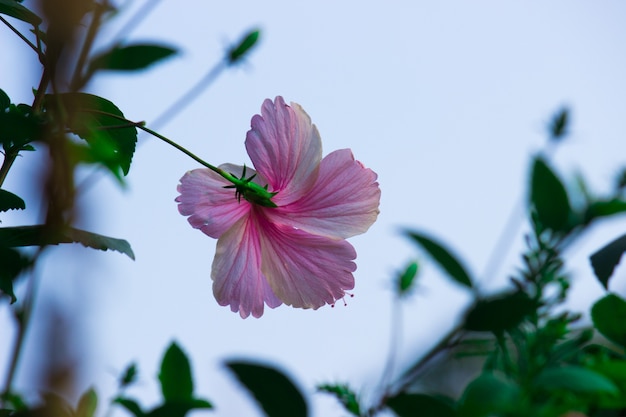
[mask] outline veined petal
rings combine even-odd
[[[212,268],[213,289],[214,295],[219,304],[223,306],[230,305],[232,312],[239,312],[242,318],[246,318],[251,314],[258,319],[263,313],[265,303],[273,309],[282,303],[273,292],[261,271],[261,251],[257,226],[253,215],[249,214],[235,223],[228,231],[221,236],[218,242]]]
[[[322,154],[321,140],[316,127],[311,122],[309,117],[300,106],[294,103],[289,106],[285,104],[283,98],[278,96],[273,103],[269,98],[263,103],[261,115],[256,115],[252,118],[251,129],[247,134],[246,141],[246,149],[257,171],[265,177],[270,185],[270,190],[279,192],[273,200],[278,206],[292,203],[306,193],[314,184]]]
[[[276,296],[284,303],[295,307],[316,309],[326,304],[332,304],[345,296],[345,291],[354,288],[354,279],[352,273],[357,268],[353,261],[356,257],[356,252],[348,242],[310,234],[304,231],[287,226],[273,224],[265,219],[259,219],[262,230],[260,237],[262,252],[261,268]]]
[[[348,149],[334,151],[321,161],[319,173],[316,183],[308,193],[299,200],[289,205],[273,210],[267,210],[268,216],[272,221],[293,226],[311,233],[337,238],[346,238],[363,233],[372,225],[378,216],[381,191],[377,182],[377,174],[354,159],[352,152]]]
[[[221,176],[208,169],[197,169],[187,172],[181,179],[177,189],[180,194],[175,201],[179,203],[178,208],[180,213],[185,216],[189,216],[188,220],[192,227],[199,229],[211,237],[218,238],[236,222],[247,214],[250,209],[250,204],[243,199],[237,200],[234,189],[223,188],[232,184]],[[241,175],[242,167],[225,163],[221,168],[236,175]],[[254,171],[250,170],[252,175]]]

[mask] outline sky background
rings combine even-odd
[[[99,76],[87,89],[114,101],[130,119],[152,121],[221,59],[226,48],[250,28],[261,28],[261,42],[244,64],[225,73],[189,107],[159,131],[211,163],[250,163],[243,144],[253,115],[259,113],[262,100],[280,95],[303,106],[321,133],[325,154],[339,148],[351,148],[356,158],[378,173],[382,195],[379,219],[366,234],[350,239],[358,252],[355,294],[343,304],[312,311],[281,307],[267,310],[261,319],[243,319],[215,302],[211,290],[210,272],[216,241],[191,228],[175,207],[176,185],[185,172],[199,165],[159,140],[142,136],[124,189],[105,177],[82,196],[86,215],[79,223],[101,234],[128,239],[135,253],[136,262],[116,253],[103,253],[72,246],[56,249],[40,273],[47,304],[81,310],[72,316],[83,335],[91,337],[93,359],[83,377],[85,387],[94,380],[102,396],[112,395],[116,377],[130,360],[138,360],[142,377],[134,394],[153,406],[158,390],[153,378],[165,347],[175,338],[193,359],[198,394],[211,399],[217,407],[215,415],[261,415],[222,366],[225,359],[248,358],[281,366],[309,394],[321,382],[346,382],[368,394],[376,389],[389,347],[393,300],[392,281],[409,260],[418,259],[422,266],[420,289],[401,305],[404,316],[398,364],[407,364],[453,326],[470,299],[464,290],[448,282],[400,232],[407,227],[427,232],[451,246],[479,280],[509,216],[523,203],[531,157],[545,145],[546,126],[554,112],[565,104],[572,109],[572,133],[555,154],[554,167],[572,184],[573,173],[582,172],[594,191],[607,192],[626,157],[625,3],[620,1],[468,1],[329,1],[304,2],[282,1],[178,2],[163,0],[128,36],[128,42],[155,41],[179,47],[182,53],[149,71],[131,75],[109,74]],[[583,311],[604,292],[593,278],[587,255],[626,231],[624,219],[599,224],[566,254],[573,279],[571,307]],[[31,52],[3,26],[0,30],[0,50],[16,58],[0,70],[0,85],[15,102],[30,102],[39,67]],[[35,201],[35,191],[20,191],[38,177],[37,156],[24,155],[6,181],[5,188]],[[487,293],[504,286],[517,261],[522,240],[521,231],[498,273],[479,286]],[[314,415],[342,415],[332,398],[317,394],[309,396]],[[35,221],[27,212],[3,216],[4,225],[22,225]],[[118,28],[145,2],[136,0],[121,6]],[[0,305],[1,334],[12,335],[8,307]],[[37,328],[28,340],[27,358],[37,364]],[[624,270],[618,269],[611,288],[624,293]],[[33,374],[25,368],[17,382],[25,385]],[[100,39],[102,48],[114,38],[114,29]],[[43,323],[46,316],[44,307],[35,312]]]

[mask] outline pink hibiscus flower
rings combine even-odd
[[[218,240],[211,273],[214,295],[220,305],[228,306],[244,318],[250,315],[261,317],[265,304],[273,309],[283,303],[294,307],[315,309],[343,298],[346,291],[354,288],[355,250],[345,239],[366,231],[377,218],[380,195],[376,174],[355,160],[349,149],[336,150],[322,159],[321,139],[316,127],[298,104],[286,105],[282,97],[277,97],[274,102],[268,99],[263,104],[261,114],[253,116],[245,145],[255,169],[228,164],[219,167],[245,181],[250,179],[265,198],[244,187],[236,187],[222,176],[208,169],[198,169],[187,172],[180,181],[177,200],[179,211],[193,227]]]

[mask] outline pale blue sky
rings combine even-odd
[[[367,234],[351,239],[358,252],[355,295],[347,304],[311,312],[284,307],[267,311],[261,319],[244,319],[215,303],[211,291],[210,269],[216,242],[190,227],[174,205],[178,178],[198,164],[155,139],[142,138],[124,192],[106,178],[85,196],[93,199],[91,218],[95,231],[129,240],[138,259],[134,263],[117,254],[91,253],[88,259],[96,265],[86,278],[81,267],[63,266],[44,272],[44,279],[61,300],[68,293],[55,283],[71,286],[69,301],[89,300],[82,321],[96,337],[98,359],[90,370],[103,393],[109,393],[115,383],[111,373],[138,357],[143,375],[138,395],[151,402],[158,390],[151,378],[165,346],[175,337],[193,357],[199,393],[212,399],[218,407],[216,415],[255,415],[251,404],[220,365],[225,358],[240,357],[263,360],[284,366],[308,393],[316,383],[342,381],[370,392],[376,385],[388,349],[392,276],[418,252],[398,232],[404,226],[432,232],[457,250],[474,274],[480,274],[513,207],[521,202],[531,155],[543,145],[546,125],[552,113],[565,103],[573,109],[573,134],[559,150],[554,163],[565,176],[581,170],[596,187],[606,189],[625,157],[626,110],[625,3],[618,1],[471,1],[323,1],[309,2],[277,1],[185,2],[163,1],[131,35],[131,41],[158,40],[181,47],[181,55],[148,72],[130,76],[102,75],[89,89],[112,100],[132,119],[150,121],[198,79],[220,58],[225,46],[254,26],[262,29],[261,43],[242,67],[226,73],[188,109],[160,131],[212,163],[249,163],[243,144],[252,116],[260,111],[262,100],[280,95],[303,106],[321,133],[325,152],[350,147],[358,159],[378,173],[382,194],[380,218]],[[435,267],[423,261],[422,289],[406,302],[401,364],[434,342],[452,324],[468,299],[462,290],[442,279]],[[592,278],[586,255],[626,230],[626,221],[617,221],[596,227],[585,244],[573,248],[574,306],[583,309],[602,292]],[[22,66],[0,71],[0,85],[13,99],[30,100]],[[322,395],[311,395],[315,415],[341,415],[333,401]],[[29,52],[1,28],[0,48],[24,56]],[[6,183],[8,189],[18,191],[17,170],[28,170],[28,154]],[[13,212],[5,224],[24,224],[28,219]],[[86,252],[78,247],[64,252],[82,258]],[[506,282],[504,272],[491,284],[493,288]],[[614,288],[625,288],[622,271]],[[519,255],[512,251],[507,273]]]

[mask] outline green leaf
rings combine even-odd
[[[37,26],[42,23],[42,19],[34,13],[14,0],[0,0],[0,14],[4,14],[25,22],[32,24],[33,26]]]
[[[145,414],[139,405],[137,401],[129,398],[118,397],[113,400],[113,404],[119,404],[136,417],[143,417]]]
[[[137,131],[136,127],[126,122],[123,113],[110,101],[94,95],[83,93],[66,93],[57,95],[70,115],[68,123],[68,129],[86,141],[93,147],[97,147],[94,153],[102,158],[99,162],[110,169],[120,167],[124,175],[128,174],[135,149],[137,138]],[[48,94],[46,101],[54,102],[54,96]]]
[[[243,37],[239,43],[228,50],[228,63],[232,65],[238,62],[243,59],[256,44],[260,35],[260,31],[256,29],[250,31]]]
[[[455,256],[441,244],[423,234],[412,231],[407,231],[407,235],[423,248],[447,273],[453,280],[469,288],[472,288],[472,281],[466,270]]]
[[[484,300],[479,300],[468,313],[465,319],[464,328],[471,331],[487,331],[499,333],[517,326],[530,314],[535,311],[536,305],[524,292],[517,292],[498,296]]]
[[[89,66],[89,72],[92,73],[98,70],[134,71],[145,69],[158,62],[175,54],[177,51],[173,48],[160,45],[150,44],[137,44],[126,46],[115,46],[111,49],[93,58]]]
[[[94,416],[98,401],[97,395],[94,389],[90,389],[84,393],[79,400],[76,412],[76,417],[92,417]]]
[[[308,416],[308,408],[304,398],[300,392],[287,376],[275,369],[266,366],[244,362],[231,361],[226,364],[242,384],[254,397],[259,404],[263,409],[268,417],[304,417]]]
[[[605,289],[608,289],[608,282],[614,271],[616,266],[618,265],[624,252],[626,252],[626,234],[625,234],[611,242],[591,255],[590,257],[590,261],[596,276]]]
[[[8,108],[11,103],[9,96],[1,89],[0,90],[0,112],[2,112]]]
[[[40,125],[30,113],[25,114],[15,106],[11,106],[9,112],[0,112],[0,142],[6,151],[16,146],[20,148],[24,146],[29,142],[40,139],[42,130]]]
[[[348,385],[342,384],[324,384],[317,387],[318,391],[323,392],[329,393],[334,395],[344,407],[347,411],[356,416],[359,417],[361,416],[360,406],[358,400],[357,395],[350,389]]]
[[[412,417],[416,416],[425,417],[452,417],[456,416],[456,412],[449,402],[435,396],[416,393],[411,394],[401,393],[386,400],[386,405],[393,410],[396,415],[400,417]]]
[[[462,417],[483,417],[495,415],[506,415],[516,409],[519,413],[520,393],[519,387],[510,381],[490,373],[483,373],[471,382],[467,386],[459,401],[458,415]]]
[[[541,157],[537,157],[534,162],[531,175],[530,204],[535,209],[537,217],[541,225],[546,228],[558,232],[567,232],[569,228],[569,218],[571,213],[571,209],[568,196],[564,186],[560,180]]]
[[[102,250],[113,250],[125,254],[132,259],[135,259],[134,254],[128,242],[124,240],[113,238],[74,228],[68,228],[58,231],[51,231],[43,225],[11,227],[0,228],[0,247],[18,247],[33,246],[56,245],[63,243],[79,243],[86,247]]]
[[[604,394],[615,395],[619,393],[618,389],[611,380],[596,372],[579,366],[566,366],[558,368],[548,368],[541,372],[534,380],[534,385],[538,388],[549,390],[565,390],[581,394]]]
[[[399,295],[403,295],[407,293],[411,289],[418,271],[418,264],[415,262],[411,262],[404,271],[398,278],[397,284],[397,288]]]
[[[615,294],[608,294],[594,304],[591,310],[591,315],[593,323],[597,330],[608,339],[621,346],[626,348],[626,301]]]
[[[569,110],[566,108],[562,108],[555,114],[550,124],[549,129],[552,140],[558,141],[562,139],[566,136],[568,132],[569,116]]]
[[[0,294],[4,294],[8,296],[13,304],[17,300],[13,290],[13,283],[23,270],[30,265],[30,259],[24,256],[18,251],[14,249],[0,246]]]
[[[18,196],[6,190],[0,189],[0,212],[16,209],[24,209],[26,208],[24,200]]]
[[[137,371],[137,367],[136,363],[130,363],[120,378],[119,382],[119,386],[122,388],[126,387],[130,385],[136,381],[138,372]]]
[[[146,414],[146,417],[185,417],[189,411],[196,409],[210,409],[214,407],[207,401],[195,399],[191,399],[183,401],[167,402],[155,408]]]
[[[610,200],[601,200],[592,202],[587,208],[585,215],[587,222],[589,222],[597,218],[602,217],[606,217],[626,212],[626,201],[619,199],[615,198]]]
[[[184,402],[193,399],[193,382],[190,363],[187,357],[180,347],[173,341],[168,348],[163,358],[159,375],[163,397],[166,402]]]

